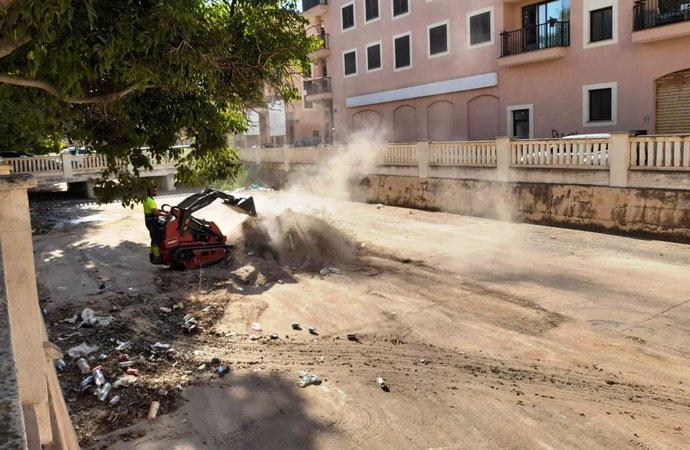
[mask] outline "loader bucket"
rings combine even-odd
[[[225,202],[225,204],[237,212],[243,214],[247,214],[253,217],[257,215],[254,202],[253,197],[246,198],[236,198],[234,202]]]

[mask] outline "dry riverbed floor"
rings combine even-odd
[[[469,448],[682,449],[690,446],[690,246],[678,244],[334,200],[287,192],[248,191],[238,195],[255,195],[259,219],[238,215],[218,202],[196,214],[217,223],[237,247],[229,262],[195,271],[179,272],[148,264],[148,237],[141,212],[111,205],[34,202],[32,214],[39,295],[52,341],[63,349],[67,366],[58,376],[83,447],[122,449],[202,449]],[[82,343],[99,346],[88,363],[102,366],[111,384],[124,375],[117,356],[127,354],[137,372],[131,384],[111,390],[121,401],[113,406],[80,389],[81,374],[67,350]],[[65,321],[87,308],[112,319],[107,326],[82,327]],[[319,375],[321,383],[300,388],[298,371]],[[181,325],[188,314],[197,320],[197,328],[187,333]],[[145,419],[152,401],[162,404],[155,420]],[[161,196],[159,203],[178,204],[182,195]],[[385,391],[376,383],[379,376],[386,381]],[[339,269],[321,275],[325,266]]]

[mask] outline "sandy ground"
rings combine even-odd
[[[271,223],[287,208],[316,218],[328,227],[306,229],[306,236],[268,227],[275,244],[284,246],[279,261],[249,240],[245,218],[215,203],[197,215],[217,222],[239,247],[230,265],[180,273],[147,263],[147,235],[140,212],[115,205],[63,204],[50,227],[38,229],[34,244],[40,293],[53,340],[64,348],[87,341],[110,347],[104,366],[116,379],[115,339],[132,341],[129,354],[146,354],[136,386],[119,389],[123,401],[114,407],[74,393],[79,376],[72,360],[60,377],[83,444],[116,449],[187,449],[472,448],[681,449],[690,447],[690,248],[685,245],[435,213],[330,200],[300,194],[253,192],[259,214]],[[78,329],[61,321],[87,306],[117,319],[109,328]],[[189,336],[179,329],[180,316],[190,312],[200,319],[200,332]],[[299,388],[297,374],[301,369],[321,376],[322,384]],[[147,347],[158,340],[174,346],[175,355],[147,354]],[[145,419],[149,400],[161,400],[161,416],[150,422]],[[222,378],[212,374],[214,357],[229,365],[231,371]],[[332,235],[341,231],[356,253],[333,245]],[[337,266],[343,273],[320,276],[318,265]],[[184,310],[166,314],[157,309],[183,301]],[[291,259],[284,255],[301,247],[307,253]],[[158,202],[176,204],[182,197],[163,197]],[[377,376],[386,379],[387,392],[376,385]],[[321,231],[331,234],[313,242],[308,239]],[[254,321],[262,325],[261,333],[249,327]],[[319,335],[308,334],[307,326],[316,326]],[[301,332],[291,329],[294,322],[302,324]],[[356,333],[357,341],[347,340],[347,333]],[[275,330],[278,340],[266,337]]]

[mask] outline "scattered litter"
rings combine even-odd
[[[63,292],[67,290],[67,287],[63,286],[59,286],[58,285],[57,290]]]
[[[383,378],[382,377],[378,377],[376,380],[377,384],[383,389],[385,390],[387,387],[387,386]]]
[[[262,326],[257,322],[255,322],[250,325],[250,326],[253,330],[258,331],[262,331]]]
[[[278,279],[280,280],[277,280],[278,285],[279,284],[283,284],[284,283],[282,279]]]
[[[216,373],[219,377],[223,377],[224,376],[230,371],[229,367],[222,365],[221,365],[216,369]]]
[[[255,368],[254,370],[253,368],[253,373],[258,373],[262,371],[264,369],[260,368]]]
[[[198,372],[199,371],[202,371],[206,369],[207,365],[204,363],[203,363],[197,367]]]
[[[321,269],[319,273],[323,276],[325,276],[329,274],[329,273],[336,274],[340,274],[343,272],[339,269],[334,267],[325,267]]]
[[[80,382],[80,385],[82,389],[83,389],[91,385],[94,381],[94,377],[93,375],[89,375]]]
[[[74,336],[80,336],[81,334],[81,332],[74,332],[67,335],[63,336],[57,338],[58,341],[63,341],[68,339]]]
[[[347,339],[351,341],[357,341],[359,340],[356,334],[352,333],[348,333],[347,335]]]
[[[318,335],[318,333],[316,327],[312,326],[308,327],[308,332],[313,335]]]
[[[201,312],[205,312],[203,313],[210,311],[210,309],[214,306],[210,305],[203,308]]]
[[[147,416],[149,421],[150,420],[154,420],[156,417],[158,413],[158,411],[160,407],[160,403],[157,401],[152,401],[150,405],[149,411]]]
[[[105,361],[107,358],[107,354],[103,353],[102,353],[98,355],[97,360],[100,361]]]
[[[323,356],[319,356],[315,358],[315,361],[319,363],[321,363],[325,362],[325,357]]]
[[[105,401],[113,386],[109,383],[105,383],[104,385],[99,388],[95,390],[95,394],[100,401]]]
[[[161,307],[158,309],[162,312],[167,314],[168,313],[172,312],[172,309],[167,307]]]
[[[120,396],[118,395],[113,396],[109,402],[110,407],[111,406],[114,406],[119,403],[120,399]]]
[[[183,320],[182,327],[186,332],[190,333],[196,328],[197,324],[197,323],[196,319],[189,314],[188,314],[183,317]]]
[[[138,376],[138,369],[130,367],[131,368],[127,368],[126,373],[128,375],[134,376]]]
[[[255,341],[259,339],[259,337],[257,335],[253,334],[250,336],[250,340]]]
[[[82,321],[79,325],[79,327],[94,327],[92,326],[101,327],[105,327],[110,325],[115,319],[113,316],[96,316],[94,311],[90,308],[86,308],[82,311],[81,316]]]
[[[180,302],[175,304],[174,304],[172,308],[173,311],[185,308],[182,302]]]
[[[379,204],[376,205],[376,209],[380,209],[384,207],[384,205],[379,203]]]
[[[151,345],[151,348],[155,351],[156,349],[169,350],[170,348],[170,344],[166,344],[159,342],[154,343],[156,344]]]
[[[130,342],[128,341],[119,341],[118,339],[117,344],[118,344],[115,349],[115,350],[120,351],[122,351],[130,347]]]
[[[175,387],[176,390],[181,391],[183,390],[183,386],[181,384],[177,384]]]
[[[277,332],[274,332],[270,334],[270,338],[273,339],[278,339],[279,336]]]
[[[129,355],[127,354],[119,354],[117,359],[119,360],[117,361],[128,361],[129,359]]]
[[[168,391],[164,389],[159,389],[157,392],[159,396],[166,396],[168,393]]]
[[[69,323],[72,324],[76,324],[76,323],[78,319],[78,315],[75,314],[75,315],[69,318],[64,319],[63,322]]]
[[[129,361],[123,361],[118,364],[119,367],[122,368],[128,368],[134,366],[136,363],[136,361],[131,361],[127,360]]]
[[[298,382],[298,386],[302,388],[312,385],[316,385],[321,384],[321,380],[319,376],[303,371],[299,371],[298,375],[300,379]]]
[[[129,387],[130,385],[135,383],[137,379],[135,376],[129,375],[123,375],[114,382],[113,385],[114,388],[125,387]]]
[[[226,338],[227,337],[233,337],[237,336],[238,333],[235,331],[231,332],[228,332],[224,334]]]
[[[301,330],[301,325],[298,323],[293,323],[292,325],[292,329],[295,330]]]
[[[58,371],[62,371],[66,368],[66,364],[63,359],[57,359],[59,360],[55,360],[54,365],[55,363],[55,367]]]
[[[68,355],[73,358],[78,358],[89,354],[98,350],[100,348],[97,346],[90,346],[85,343],[83,343],[78,346],[73,347],[68,350]]]

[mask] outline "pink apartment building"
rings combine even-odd
[[[556,0],[539,2],[522,0],[303,0],[303,10],[312,25],[308,32],[322,35],[325,45],[312,55],[316,58],[310,79],[304,81],[306,106],[299,104],[290,117],[293,139],[317,135],[325,141],[343,142],[359,130],[375,130],[390,142],[492,139],[504,135],[522,138],[541,138],[567,134],[587,134],[626,130],[649,134],[690,133],[690,0]]]

